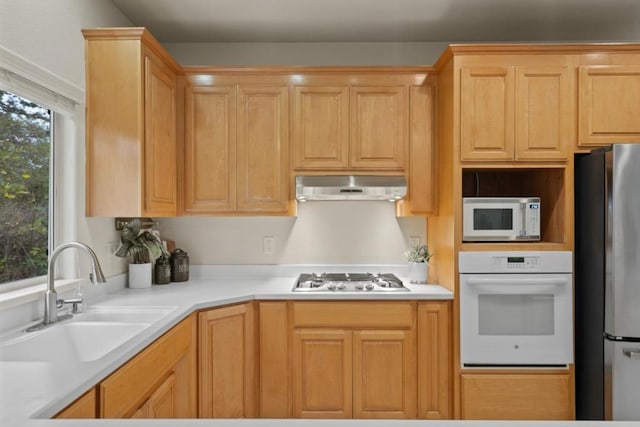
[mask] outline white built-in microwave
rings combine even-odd
[[[539,197],[510,198],[504,197],[468,197],[463,199],[463,241],[540,241],[540,216],[541,202]]]

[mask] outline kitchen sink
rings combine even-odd
[[[70,320],[53,324],[46,328],[35,332],[21,332],[14,334],[5,341],[0,344],[0,361],[54,362],[74,360],[80,362],[89,362],[97,360],[105,356],[132,338],[175,309],[175,307],[105,307],[91,307],[84,313],[77,314]]]
[[[66,323],[57,324],[37,332],[27,333],[0,346],[0,361],[37,361],[48,362],[76,360],[80,362],[90,362],[101,358],[148,327],[151,323],[101,322],[89,322],[78,321]]]

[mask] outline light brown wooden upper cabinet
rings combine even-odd
[[[99,29],[83,31],[85,39],[86,73],[86,216],[175,216],[177,211],[176,108],[176,74],[180,67],[145,29]]]
[[[236,86],[217,87],[205,86],[187,86],[185,93],[185,112],[184,177],[185,181],[184,192],[184,212],[192,214],[214,212],[231,212],[236,210],[236,91]]]
[[[392,170],[403,171],[406,167],[409,129],[409,88],[405,85],[393,86],[296,86],[294,91],[292,121],[293,136],[292,157],[293,168],[297,170]]]
[[[350,99],[351,103],[351,139],[350,162],[354,168],[390,169],[404,169],[408,137],[408,90],[407,86],[387,87],[364,87],[352,86]]]
[[[255,86],[232,84],[220,86],[186,84],[185,93],[184,190],[184,213],[189,214],[288,214],[287,196],[288,160],[288,88],[284,86]]]
[[[582,146],[604,145],[619,142],[637,142],[640,138],[640,66],[634,65],[594,65],[579,67],[578,76],[578,106],[579,110],[578,121],[578,144]]]
[[[568,68],[560,66],[490,66],[485,67],[463,67],[461,78],[461,123],[460,132],[462,161],[514,161],[565,160],[567,156],[567,148],[571,143],[572,104],[571,97],[572,89]]]
[[[255,416],[255,375],[254,312],[252,303],[246,303],[199,312],[199,402],[199,418],[246,418]]]
[[[292,126],[292,160],[294,169],[346,169],[349,165],[349,87],[315,87],[295,86],[293,97]]]

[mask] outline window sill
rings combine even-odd
[[[46,282],[34,285],[25,287],[18,289],[0,293],[0,309],[5,309],[41,299],[43,294],[47,287]],[[63,292],[75,289],[83,279],[66,279],[64,280],[55,280],[55,289],[59,292]]]

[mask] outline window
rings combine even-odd
[[[47,256],[49,248],[49,222],[51,185],[50,172],[52,153],[52,133],[53,113],[45,107],[7,91],[0,90],[0,285],[44,275],[47,271]]]

